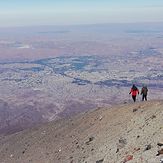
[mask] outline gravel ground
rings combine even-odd
[[[123,163],[127,162],[132,163],[159,163],[161,158],[163,158],[163,150],[161,154],[161,149],[163,149],[163,101],[150,101],[146,102],[140,102],[120,105],[109,108],[99,108],[96,110],[86,112],[76,116],[48,123],[35,128],[26,130],[12,135],[4,136],[0,136],[0,163]]]

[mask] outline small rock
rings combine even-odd
[[[133,113],[134,112],[138,111],[137,107],[136,109],[133,109]]]
[[[155,132],[154,131],[153,136],[157,135],[157,132]]]
[[[126,132],[129,133],[133,130],[131,129]],[[134,122],[135,124],[135,121]]]
[[[127,140],[123,138],[120,138],[119,141],[120,144],[127,144]]]
[[[130,155],[126,156],[123,162],[124,163],[129,162],[127,161],[133,160],[133,155]]]
[[[116,153],[120,152],[119,151],[119,148],[117,148]]]
[[[152,148],[151,144],[147,145],[146,146],[146,147],[144,151],[150,150]]]
[[[160,142],[156,144],[161,147],[162,145],[163,147],[163,142]]]
[[[14,155],[12,154],[10,156],[12,159]]]
[[[163,158],[161,158],[160,161],[160,163],[163,163]]]
[[[134,148],[134,151],[139,151],[141,149],[139,148]]]
[[[103,118],[101,115],[99,118],[100,122]]]
[[[89,139],[89,143],[90,142],[94,140],[94,137],[90,137]]]
[[[152,115],[151,118],[152,119],[156,118],[156,116],[154,115]]]
[[[96,163],[101,163],[105,160],[103,159],[96,161]]]
[[[126,150],[125,155],[128,155],[129,153],[129,151],[127,151]]]
[[[163,153],[163,149],[162,149],[160,150],[159,150],[157,155],[156,156],[162,155]]]
[[[46,131],[44,131],[40,134],[45,135],[46,135]]]
[[[94,140],[94,137],[90,137],[88,141],[85,143],[88,145],[90,145],[88,144]]]
[[[123,138],[120,138],[118,144],[117,143],[117,148],[120,149],[124,148],[127,143],[127,140]]]

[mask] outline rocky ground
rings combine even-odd
[[[148,102],[138,102],[134,104],[125,104],[109,108],[98,108],[97,110],[86,112],[74,117],[69,118],[48,123],[35,128],[7,136],[0,136],[0,163],[127,163],[125,162],[134,163],[159,163],[163,156],[163,101],[150,101]]]

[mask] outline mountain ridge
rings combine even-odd
[[[30,163],[28,162],[37,163],[123,163],[127,162],[136,163],[156,163],[163,157],[162,155],[156,156],[161,148],[157,144],[163,142],[163,125],[162,127],[163,121],[163,100],[155,100],[153,101],[132,103],[130,104],[124,104],[107,108],[99,108],[95,110],[85,112],[75,116],[41,125],[32,129],[28,129],[24,131],[11,135],[0,137],[0,162],[5,163]]]

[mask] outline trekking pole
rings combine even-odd
[[[128,93],[129,98],[128,101],[130,102],[131,95],[129,94]]]

